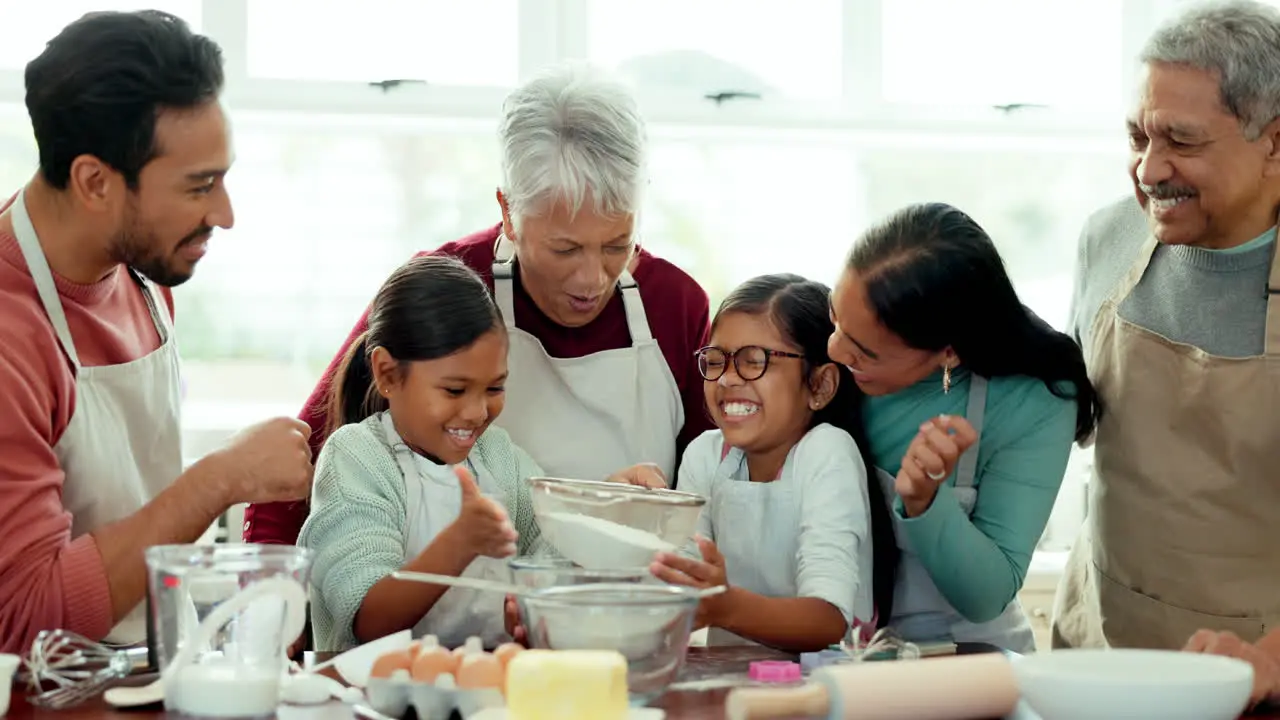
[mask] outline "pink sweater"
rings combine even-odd
[[[61,628],[100,640],[114,624],[106,573],[93,536],[71,537],[71,516],[61,503],[64,475],[53,450],[75,410],[74,373],[43,308],[15,237],[0,231],[0,539],[0,652],[26,653],[39,630]],[[130,362],[156,349],[160,341],[141,290],[122,265],[106,279],[90,285],[75,284],[54,274],[78,356],[86,367]],[[172,314],[172,298],[166,289],[164,295]]]

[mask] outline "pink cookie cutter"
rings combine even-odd
[[[784,683],[797,682],[802,679],[801,667],[798,663],[786,661],[756,661],[749,664],[749,676],[750,680],[767,683]]]

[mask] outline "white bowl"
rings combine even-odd
[[[1123,718],[1127,720],[1236,720],[1246,708],[1254,679],[1253,667],[1244,661],[1219,656],[1171,651],[1126,649],[1063,649],[1021,657],[1013,665],[1023,700],[1044,720],[1096,720],[1100,718]]]
[[[9,708],[11,696],[11,687],[15,673],[20,664],[20,656],[9,654],[0,654],[0,717],[4,716]]]

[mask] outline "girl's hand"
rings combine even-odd
[[[976,442],[978,435],[970,423],[962,417],[944,415],[929,420],[923,424],[904,455],[899,472],[895,480],[895,490],[902,499],[908,517],[915,517],[924,513],[932,502],[940,485],[950,476],[963,452]]]
[[[627,468],[615,473],[607,479],[611,482],[617,482],[644,487],[651,489],[665,489],[669,487],[665,476],[661,469],[654,463],[641,463]]]
[[[699,536],[695,538],[703,559],[699,561],[672,553],[659,553],[650,567],[651,573],[656,577],[671,584],[687,586],[702,589],[724,585],[728,586],[724,558],[711,540]],[[728,591],[700,601],[694,629],[722,625],[721,619],[725,613]]]
[[[462,494],[462,507],[458,517],[449,527],[457,537],[462,547],[471,554],[496,558],[504,558],[516,554],[518,534],[511,523],[504,507],[499,503],[482,495],[472,475],[465,467],[458,466],[454,469]]]
[[[504,622],[506,631],[513,639],[513,641],[523,646],[528,647],[528,637],[527,630],[521,623],[518,605],[515,596],[509,595],[505,597],[504,606]]]

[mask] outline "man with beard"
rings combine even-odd
[[[1085,352],[1089,373],[1102,398],[1103,415],[1096,432],[1095,470],[1086,525],[1072,553],[1056,603],[1054,645],[1180,648],[1201,628],[1253,642],[1280,623],[1280,560],[1275,539],[1280,517],[1280,261],[1276,251],[1276,222],[1280,204],[1280,10],[1264,3],[1236,0],[1188,9],[1156,32],[1142,50],[1144,76],[1128,122],[1134,195],[1098,212],[1087,224],[1082,237],[1072,327]]]
[[[26,100],[39,152],[39,171],[0,213],[0,581],[0,652],[25,652],[39,630],[59,628],[121,644],[144,640],[145,548],[158,544],[195,542],[232,503],[297,499],[308,493],[311,471],[307,425],[284,417],[252,427],[183,473],[179,420],[179,362],[173,339],[171,288],[190,278],[214,229],[232,226],[232,209],[223,180],[231,161],[228,124],[218,100],[224,76],[220,48],[171,15],[148,12],[90,14],[66,27],[25,70]]]

